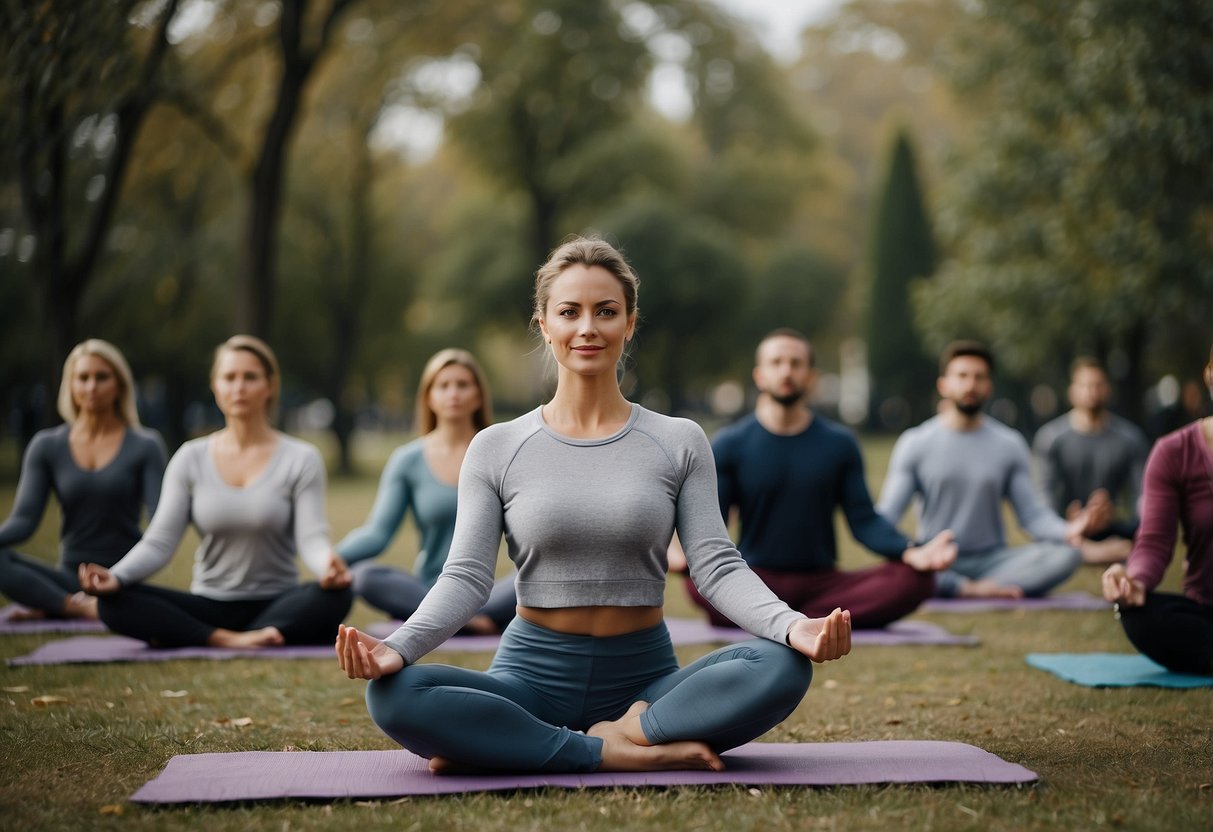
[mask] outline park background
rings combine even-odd
[[[1067,363],[1086,352],[1108,362],[1120,412],[1146,425],[1201,370],[1213,333],[1213,176],[1213,10],[1199,2],[907,0],[815,0],[805,3],[588,0],[290,0],[118,0],[97,4],[4,1],[0,137],[0,394],[12,456],[37,428],[55,422],[53,403],[63,356],[83,337],[105,337],[125,350],[140,382],[143,416],[173,446],[216,425],[206,377],[213,346],[235,331],[262,335],[278,350],[284,372],[286,428],[331,433],[339,448],[334,470],[350,474],[358,431],[409,430],[416,379],[425,358],[441,346],[466,346],[485,360],[503,417],[534,407],[551,384],[527,327],[533,270],[567,234],[597,231],[623,246],[642,278],[640,331],[624,383],[632,397],[657,409],[721,423],[745,409],[753,344],[769,328],[794,325],[815,340],[823,377],[816,406],[863,430],[895,432],[931,413],[937,350],[957,336],[987,339],[999,359],[997,416],[1029,433],[1062,408]]]
[[[218,424],[206,383],[213,346],[237,330],[263,334],[279,352],[286,382],[283,426],[319,444],[330,465],[329,518],[337,537],[366,517],[384,458],[412,429],[413,392],[423,361],[440,346],[467,346],[485,360],[501,419],[534,407],[551,387],[527,324],[533,270],[566,234],[596,230],[624,247],[640,272],[642,324],[625,382],[635,400],[718,427],[748,407],[753,344],[770,327],[794,325],[814,338],[823,375],[815,406],[860,430],[872,491],[878,491],[894,434],[933,412],[934,353],[955,336],[989,340],[999,359],[996,414],[1026,433],[1063,408],[1067,363],[1085,352],[1107,361],[1122,414],[1159,425],[1208,357],[1213,286],[1213,7],[1195,0],[734,2],[231,0],[0,1],[0,102],[0,402],[7,420],[0,444],[0,511],[11,506],[22,444],[51,421],[63,356],[79,339],[103,336],[126,351],[141,385],[141,413],[173,446]],[[312,663],[247,661],[7,670],[0,702],[0,815],[15,828],[495,829],[1200,828],[1213,827],[1213,720],[1206,692],[1078,689],[1024,666],[1029,651],[1130,650],[1110,614],[1050,612],[928,619],[982,638],[982,648],[869,648],[821,669],[805,705],[765,740],[943,739],[970,742],[1040,772],[1044,785],[1030,789],[933,788],[652,790],[144,811],[123,802],[174,754],[200,751],[389,748],[365,716],[358,685]],[[58,512],[52,507],[26,551],[54,561]],[[187,584],[192,532],[161,581]],[[416,533],[406,526],[385,560],[411,564]],[[6,659],[56,636],[19,636],[0,643]],[[873,563],[840,528],[844,567]],[[1098,571],[1084,569],[1062,589],[1098,590]],[[692,614],[679,585],[670,582],[670,614]],[[483,668],[489,656],[439,657]],[[1178,586],[1179,556],[1163,585]]]

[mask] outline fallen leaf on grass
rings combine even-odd
[[[832,690],[837,688],[838,684],[837,680],[831,679],[826,679],[823,685],[825,689]]]
[[[964,700],[961,698],[954,698],[945,703],[949,706],[958,706],[962,704]]]
[[[107,804],[99,807],[99,814],[106,815],[121,816],[124,812],[124,807],[119,804]]]
[[[159,695],[163,698],[182,698],[189,695],[189,690],[162,690]]]
[[[343,699],[339,702],[339,706],[347,706],[361,703],[365,701],[364,699],[349,697]],[[827,685],[829,684],[827,681]]]
[[[55,704],[67,704],[70,700],[62,696],[50,695],[43,695],[31,699],[31,704],[37,707],[46,707]]]
[[[249,717],[242,717],[231,720],[231,725],[235,727],[247,727],[253,725],[253,719]]]
[[[903,723],[903,719],[897,717],[894,717],[886,719],[885,724],[888,725],[899,725]]]
[[[24,693],[30,690],[29,686],[22,685],[20,686],[9,686],[1,688],[3,691],[9,693]]]
[[[751,796],[760,797],[762,794],[761,790],[755,788],[751,788],[747,791]]]

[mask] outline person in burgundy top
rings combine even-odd
[[[1159,439],[1148,458],[1143,481],[1140,528],[1126,565],[1113,565],[1103,574],[1104,597],[1116,603],[1127,637],[1140,652],[1171,670],[1184,673],[1213,674],[1213,417],[1205,417]],[[1182,595],[1155,591],[1173,555],[1177,525],[1182,526],[1186,558]],[[1213,393],[1213,350],[1203,375],[1206,384]]]

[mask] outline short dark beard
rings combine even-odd
[[[782,395],[768,392],[767,395],[778,404],[786,408],[790,408],[800,403],[803,399],[805,394],[804,391],[795,391],[790,393]]]
[[[973,417],[981,412],[985,402],[966,403],[955,401],[953,403],[958,412],[967,417]]]

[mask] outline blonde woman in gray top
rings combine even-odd
[[[466,767],[542,771],[721,769],[720,752],[752,740],[786,718],[801,701],[811,678],[811,662],[836,659],[850,650],[850,614],[841,610],[812,620],[784,605],[750,570],[728,537],[718,506],[711,448],[698,424],[653,413],[627,401],[618,386],[617,364],[637,325],[637,277],[618,251],[599,239],[575,239],[558,248],[536,275],[534,318],[558,366],[558,386],[550,402],[518,419],[481,430],[469,447],[460,476],[456,527],[446,567],[419,610],[383,642],[342,626],[335,646],[339,663],[349,678],[369,679],[367,706],[378,727],[406,748],[431,759],[431,769],[440,772]],[[718,650],[680,670],[662,617],[667,548],[676,529],[699,590],[738,624],[760,637]],[[488,672],[416,662],[462,626],[482,606],[492,587],[498,544],[503,533],[517,574],[518,615],[507,629]]]
[[[99,597],[99,617],[111,629],[161,647],[197,646],[248,647],[322,643],[330,640],[352,604],[349,571],[330,545],[325,510],[325,469],[314,446],[275,431],[270,421],[280,388],[279,365],[267,344],[250,336],[234,336],[217,349],[210,377],[215,400],[226,420],[223,430],[184,444],[168,463],[160,503],[142,540],[110,569],[98,564],[82,564],[78,573],[83,590]],[[142,584],[168,563],[191,521],[202,539],[196,552],[190,593]],[[320,582],[299,585],[295,560],[297,552]]]

